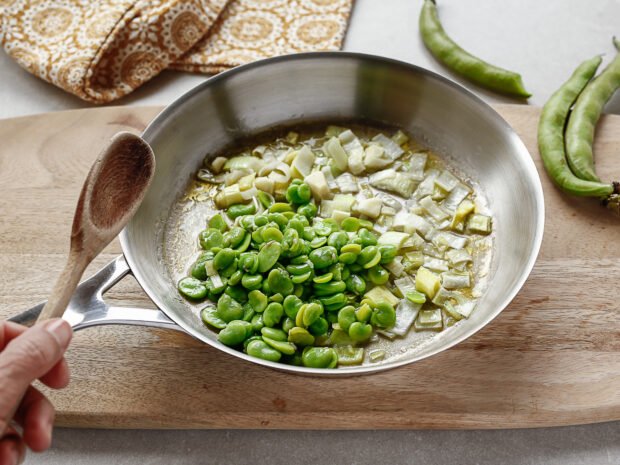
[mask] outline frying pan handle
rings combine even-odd
[[[69,322],[75,331],[93,326],[111,324],[139,325],[171,329],[183,331],[181,327],[168,318],[163,312],[157,309],[150,309],[110,306],[103,299],[103,294],[131,271],[122,254],[109,263],[90,278],[80,283],[67,308],[62,317]],[[30,326],[35,322],[45,303],[43,302],[7,320]]]

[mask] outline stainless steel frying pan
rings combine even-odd
[[[234,356],[262,365],[298,373],[340,375],[375,372],[413,362],[447,349],[478,331],[502,311],[521,288],[532,268],[541,244],[544,222],[543,193],[535,166],[526,148],[514,131],[492,108],[463,88],[431,72],[409,64],[375,56],[343,52],[299,54],[269,59],[236,68],[212,78],[183,96],[164,110],[148,127],[142,137],[152,145],[157,161],[157,171],[143,204],[120,236],[124,256],[119,257],[90,279],[81,284],[64,316],[76,329],[103,324],[130,324],[149,325],[179,330]],[[189,181],[207,156],[213,156],[231,143],[275,126],[306,122],[334,123],[339,120],[360,120],[398,126],[447,159],[478,185],[487,199],[494,223],[494,248],[487,289],[470,318],[443,332],[413,344],[407,338],[398,342],[400,349],[381,363],[327,370],[290,366],[257,359],[219,343],[214,332],[205,327],[199,316],[199,309],[179,297],[175,284],[196,248],[196,235],[205,225],[199,206],[184,216],[180,212],[180,203]],[[102,299],[102,293],[130,271],[160,310],[109,307]],[[23,321],[37,314],[38,306],[13,319]]]

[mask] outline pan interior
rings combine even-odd
[[[192,178],[207,156],[213,156],[240,140],[274,127],[310,122],[324,124],[342,121],[354,121],[376,126],[388,125],[401,128],[446,160],[447,164],[465,174],[486,200],[493,217],[495,250],[488,278],[488,287],[471,317],[453,328],[412,347],[405,346],[399,355],[373,365],[329,370],[331,374],[368,372],[392,367],[420,359],[446,349],[482,328],[510,302],[529,274],[540,245],[544,217],[541,185],[529,153],[511,128],[488,106],[455,84],[417,67],[377,57],[345,53],[313,53],[276,58],[241,67],[213,78],[187,94],[157,117],[144,134],[156,154],[157,170],[150,189],[141,207],[121,236],[123,250],[136,277],[147,293],[164,312],[192,335],[231,354],[267,365],[298,372],[322,373],[326,371],[287,366],[255,359],[217,342],[215,333],[206,328],[199,317],[197,308],[181,298],[176,290],[175,278],[184,272],[195,251],[196,232],[203,228],[206,215],[200,202],[194,204],[189,215],[182,216],[184,206],[180,203]]]

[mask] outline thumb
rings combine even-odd
[[[28,387],[34,380],[46,374],[62,357],[72,337],[72,330],[69,324],[61,319],[53,319],[36,325],[12,340],[0,354],[0,425],[2,430],[20,400]]]

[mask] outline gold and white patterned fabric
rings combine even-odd
[[[122,97],[167,68],[209,73],[214,73],[262,58],[297,52],[340,49],[354,0],[0,0],[0,43],[14,60],[30,72],[84,99],[96,103],[105,103]]]

